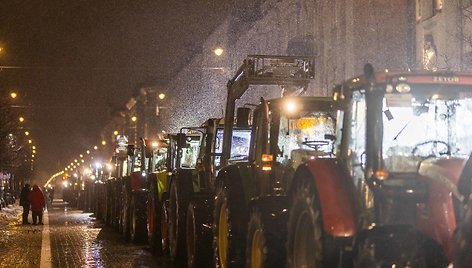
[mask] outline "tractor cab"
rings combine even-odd
[[[334,99],[339,108],[338,126],[337,155],[348,171],[359,192],[363,211],[359,218],[363,226],[382,225],[410,225],[431,237],[441,246],[447,257],[451,257],[452,252],[450,240],[461,212],[458,205],[463,198],[459,192],[457,185],[465,160],[472,150],[472,142],[466,129],[472,124],[472,75],[446,72],[385,72],[375,73],[367,66],[365,75],[348,81],[335,90]]]

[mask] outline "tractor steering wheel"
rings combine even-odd
[[[446,142],[439,140],[429,140],[431,141],[426,141],[418,144],[414,146],[411,153],[413,156],[417,156],[423,158],[438,157],[442,155],[449,155],[451,154],[451,150],[450,145]],[[430,150],[426,150],[427,154],[420,154],[422,150],[424,153],[425,149],[421,150],[420,151],[421,147],[424,147],[429,144],[431,144],[431,146]],[[444,145],[444,150],[440,151],[437,147],[439,143],[440,144]],[[419,151],[420,153],[416,153]]]
[[[314,140],[307,140],[301,143],[303,144],[317,151],[318,151],[320,146],[328,145],[329,143],[328,141]]]

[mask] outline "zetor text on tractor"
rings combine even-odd
[[[287,267],[371,267],[445,267],[452,256],[451,242],[452,234],[461,215],[460,202],[463,198],[457,187],[463,165],[472,148],[472,143],[467,130],[472,122],[472,75],[448,72],[384,72],[374,73],[371,65],[366,65],[364,76],[356,77],[335,88],[334,103],[338,111],[336,131],[336,159],[316,158],[299,167],[295,175],[288,224]]]

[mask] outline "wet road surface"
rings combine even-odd
[[[68,208],[61,200],[55,200],[53,205],[45,215],[44,225],[21,225],[21,214],[17,221],[12,222],[5,226],[0,226],[0,267],[131,267],[158,267],[167,268],[178,267],[170,265],[164,258],[157,258],[150,254],[148,245],[144,244],[140,245],[125,242],[123,238],[101,222],[95,220],[90,213],[85,213],[81,211]]]

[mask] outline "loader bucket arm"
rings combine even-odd
[[[237,71],[233,78],[228,81],[227,86],[228,91],[225,112],[222,154],[222,166],[226,165],[230,157],[231,139],[233,132],[235,105],[236,106],[235,102],[247,91],[250,85],[268,85],[291,86],[304,89],[308,86],[309,82],[314,76],[314,61],[312,57],[280,56],[254,55],[250,55],[245,59],[243,63]]]

